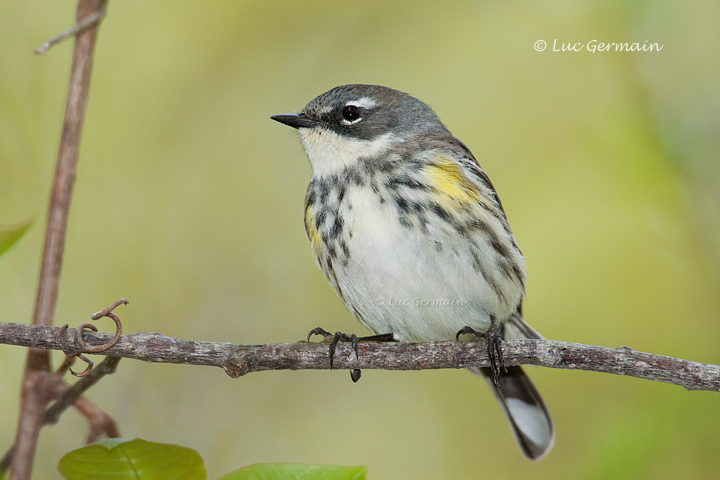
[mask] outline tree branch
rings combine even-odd
[[[86,109],[98,22],[101,15],[88,22],[88,17],[104,10],[106,0],[79,0],[76,11],[76,20],[82,27],[70,33],[76,35],[61,138],[47,217],[47,226],[33,317],[33,324],[47,326],[52,324],[58,295],[58,290],[71,197],[74,182],[82,128]],[[51,372],[48,352],[31,349],[28,353],[22,383],[20,409],[9,477],[13,480],[24,480],[30,477],[39,431],[42,426],[45,408],[52,399],[60,379]]]
[[[100,379],[106,375],[115,373],[120,359],[119,357],[108,356],[98,365],[94,368],[86,375],[69,387],[64,387],[53,404],[46,410],[44,418],[44,424],[54,424],[58,421],[61,414],[68,408],[76,402],[80,401],[84,392],[97,383]]]
[[[62,381],[59,375],[53,376],[57,381],[54,386],[56,401],[44,412],[43,425],[55,424],[59,419],[60,415],[72,405],[87,418],[90,424],[90,430],[87,443],[97,440],[103,433],[112,438],[119,436],[118,430],[112,418],[105,412],[101,410],[83,396],[84,392],[95,384],[106,375],[114,373],[121,358],[115,357],[106,357],[99,365],[94,368],[85,376],[71,386]],[[6,471],[12,460],[15,449],[14,444],[6,453],[0,461],[0,472]]]
[[[276,344],[238,344],[177,339],[154,333],[137,333],[122,336],[114,346],[98,354],[142,360],[149,362],[212,366],[221,367],[232,377],[265,370],[286,370],[329,369],[328,345],[304,342]],[[612,373],[678,385],[690,390],[720,391],[720,367],[669,357],[634,351],[628,347],[611,348],[547,340],[503,341],[502,347],[506,366],[527,364],[554,368]],[[335,369],[366,369],[411,370],[478,367],[489,367],[485,341],[471,342],[387,343],[363,342],[359,344],[357,357],[349,344],[339,344],[334,359]],[[8,323],[0,323],[0,343],[36,348],[75,351],[79,349],[75,329],[66,329],[59,335],[60,328]],[[111,339],[112,335],[85,331],[84,336],[88,344],[104,343]]]

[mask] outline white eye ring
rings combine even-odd
[[[346,125],[351,125],[357,123],[362,120],[362,110],[359,106],[352,104],[348,104],[342,109],[341,114],[343,118],[342,123]]]
[[[377,101],[369,97],[363,97],[355,100],[347,102],[341,113],[343,118],[342,123],[346,125],[351,125],[357,123],[362,120],[362,111],[371,109],[377,105]]]

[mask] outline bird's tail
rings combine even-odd
[[[485,378],[492,389],[506,416],[518,444],[525,455],[531,460],[539,460],[549,452],[554,442],[554,426],[544,401],[531,381],[519,366],[513,366],[502,370],[499,380],[499,385],[495,385],[492,374],[489,368],[468,368],[471,372]]]
[[[520,366],[513,366],[506,369],[501,368],[501,374],[499,378],[499,386],[494,383],[492,374],[489,368],[468,368],[471,372],[486,379],[493,391],[507,418],[513,433],[523,453],[531,460],[538,460],[545,456],[551,449],[554,443],[554,425],[544,401],[532,382]],[[502,334],[504,339],[541,338],[543,337],[523,321],[519,312],[501,325]]]

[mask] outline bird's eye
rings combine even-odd
[[[342,116],[346,121],[350,122],[354,122],[360,119],[361,114],[360,107],[353,105],[348,105],[343,108],[342,112]]]

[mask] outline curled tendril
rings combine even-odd
[[[130,303],[126,299],[122,298],[103,310],[95,313],[91,317],[92,321],[105,317],[109,317],[115,322],[116,330],[114,337],[104,344],[92,346],[86,343],[82,335],[83,330],[88,329],[97,332],[97,328],[94,324],[86,323],[82,324],[77,330],[77,340],[83,352],[90,353],[95,353],[104,351],[114,346],[118,341],[122,333],[122,324],[119,318],[111,311],[121,304],[126,304]]]
[[[79,326],[76,331],[76,338],[79,348],[76,352],[66,352],[66,365],[72,375],[78,377],[82,377],[89,373],[94,364],[91,360],[84,356],[83,353],[98,353],[112,348],[119,340],[122,334],[122,324],[119,318],[112,311],[121,304],[128,305],[128,300],[121,298],[103,310],[95,313],[91,317],[92,320],[97,320],[103,317],[109,317],[115,322],[116,330],[114,337],[102,344],[98,345],[89,345],[83,337],[83,331],[88,330],[95,332],[99,331],[93,323],[85,323]],[[86,369],[82,372],[74,372],[70,367],[70,359],[74,358],[75,356],[87,364]],[[55,339],[59,338],[60,334],[69,327],[66,323],[57,334]]]
[[[94,365],[94,362],[80,353],[73,354],[73,356],[78,358],[87,364],[87,366],[84,371],[80,372],[76,372],[72,370],[69,366],[68,369],[73,376],[78,377],[83,377],[87,375],[92,369]]]

